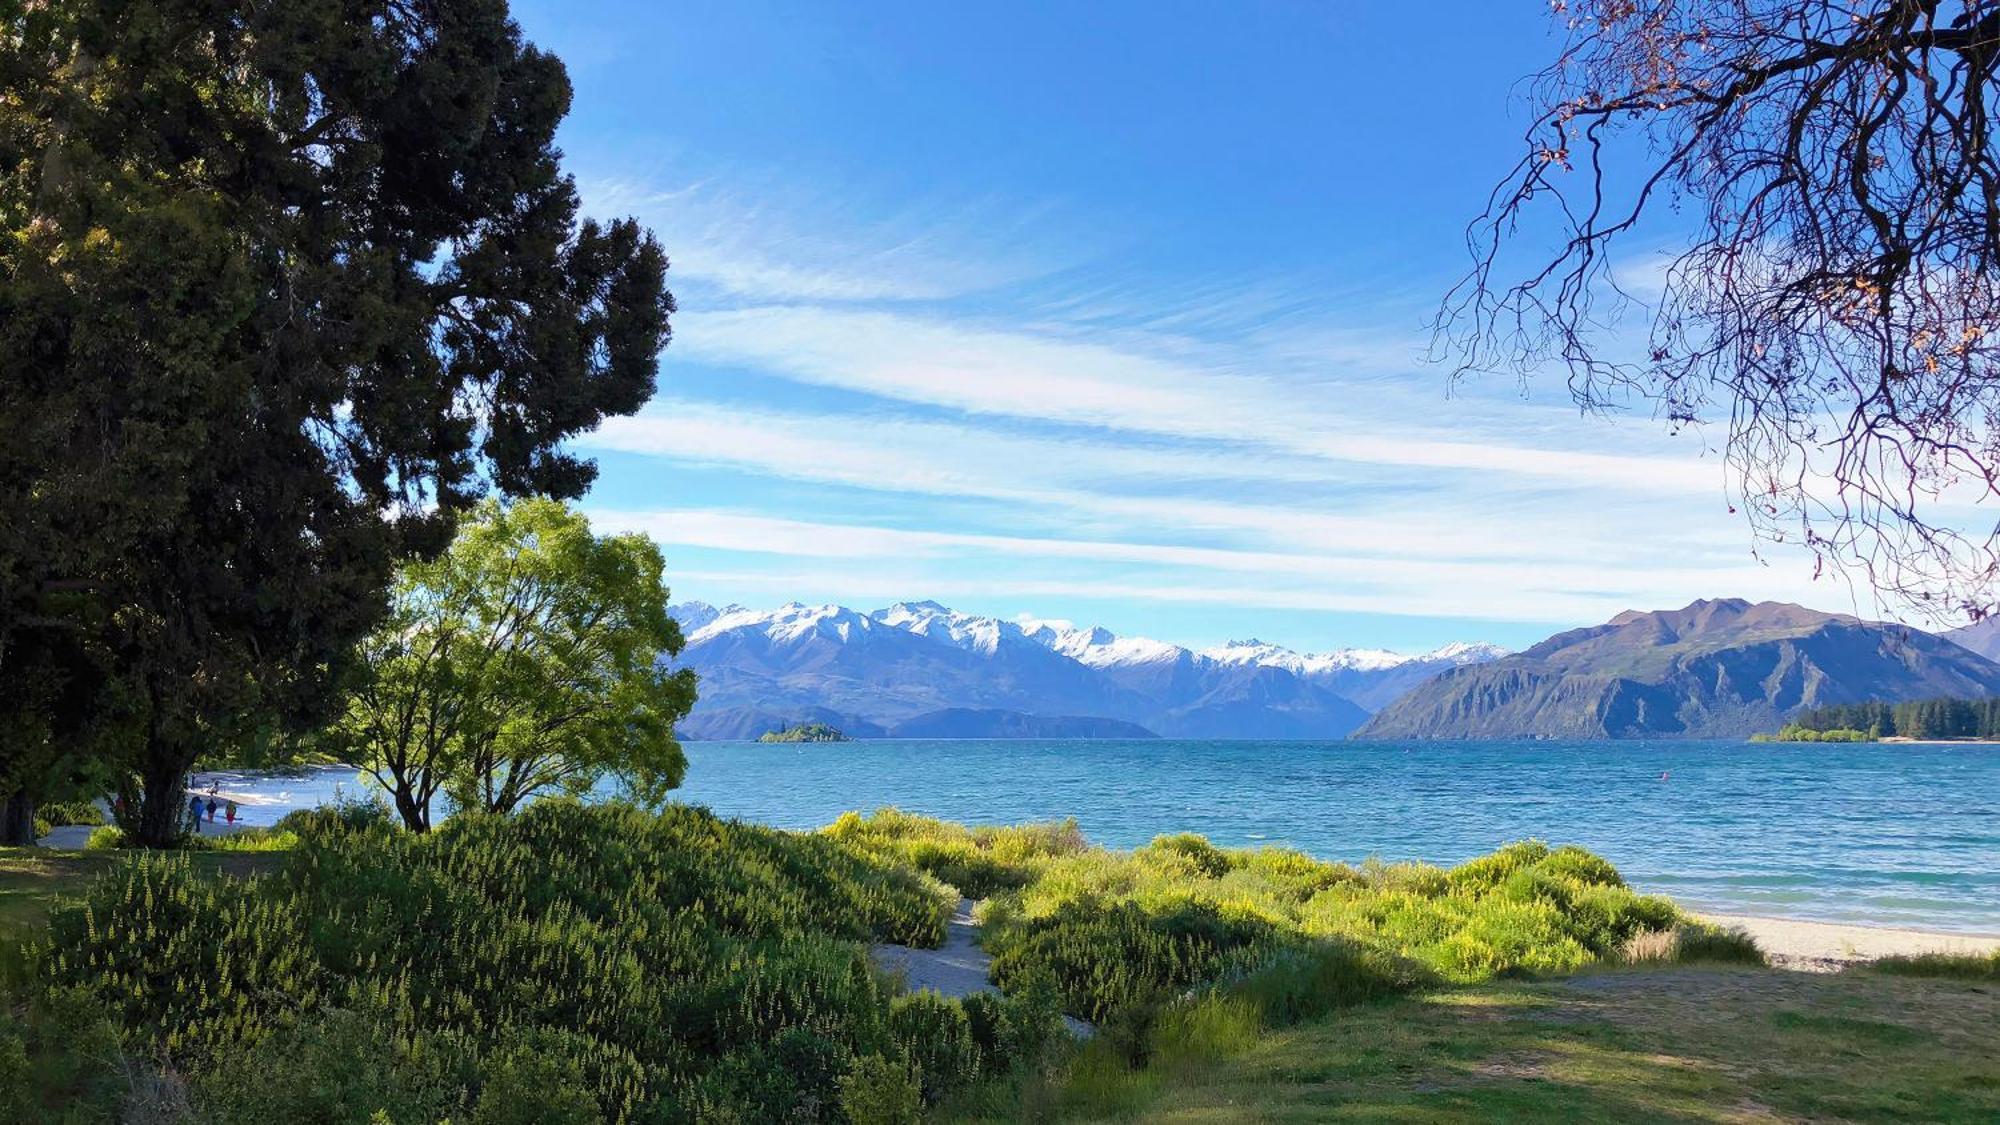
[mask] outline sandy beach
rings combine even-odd
[[[2000,935],[1957,934],[1849,924],[1705,913],[1704,920],[1748,932],[1776,966],[1809,971],[1833,971],[1850,964],[1886,956],[1934,953],[1963,953],[1988,954],[2000,948]]]

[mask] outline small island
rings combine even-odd
[[[842,731],[822,723],[803,723],[782,730],[766,732],[759,737],[759,742],[766,743],[846,742],[851,740]]]

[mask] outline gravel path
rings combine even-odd
[[[80,825],[55,826],[51,832],[37,841],[38,846],[61,849],[83,849],[91,834],[97,830],[96,826]],[[198,834],[205,836],[229,835],[246,830],[250,826],[240,822],[233,826],[219,820],[215,824],[201,823]]]
[[[977,944],[978,927],[973,918],[974,902],[962,898],[947,925],[946,941],[939,949],[927,949],[884,943],[871,945],[871,956],[884,971],[901,973],[909,988],[917,991],[932,989],[947,997],[961,998],[977,992],[997,991],[988,978],[991,957]],[[1063,1021],[1075,1037],[1088,1038],[1095,1030],[1085,1021],[1066,1015]]]
[[[902,973],[911,990],[932,989],[948,997],[962,997],[977,992],[994,990],[987,978],[991,959],[977,944],[978,928],[972,917],[973,902],[963,898],[949,921],[944,945],[937,949],[924,949],[893,944],[875,944],[870,952],[883,970]]]

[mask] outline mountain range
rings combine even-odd
[[[1391,703],[1356,733],[1361,738],[1521,738],[1736,737],[1777,728],[1800,708],[1837,703],[1941,697],[1974,698],[2000,694],[2000,665],[1953,640],[1899,625],[1872,622],[1783,603],[1701,599],[1679,610],[1623,613],[1602,625],[1563,632],[1515,655],[1441,673]]]
[[[1487,644],[1455,644],[1417,657],[1360,648],[1311,655],[1253,639],[1201,650],[1056,620],[1005,620],[962,613],[922,600],[863,613],[843,606],[787,604],[771,611],[688,603],[671,607],[689,640],[678,661],[700,675],[700,703],[678,727],[685,738],[749,738],[799,722],[825,722],[857,737],[1049,737],[1340,738],[1360,727],[1374,710],[1442,671],[1495,659],[1506,651]]]

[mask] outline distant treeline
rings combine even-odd
[[[1976,700],[1944,698],[1894,703],[1870,702],[1824,706],[1803,711],[1793,720],[1791,727],[1820,732],[1840,730],[1860,731],[1877,738],[1898,736],[1921,739],[2000,739],[2000,696]]]

